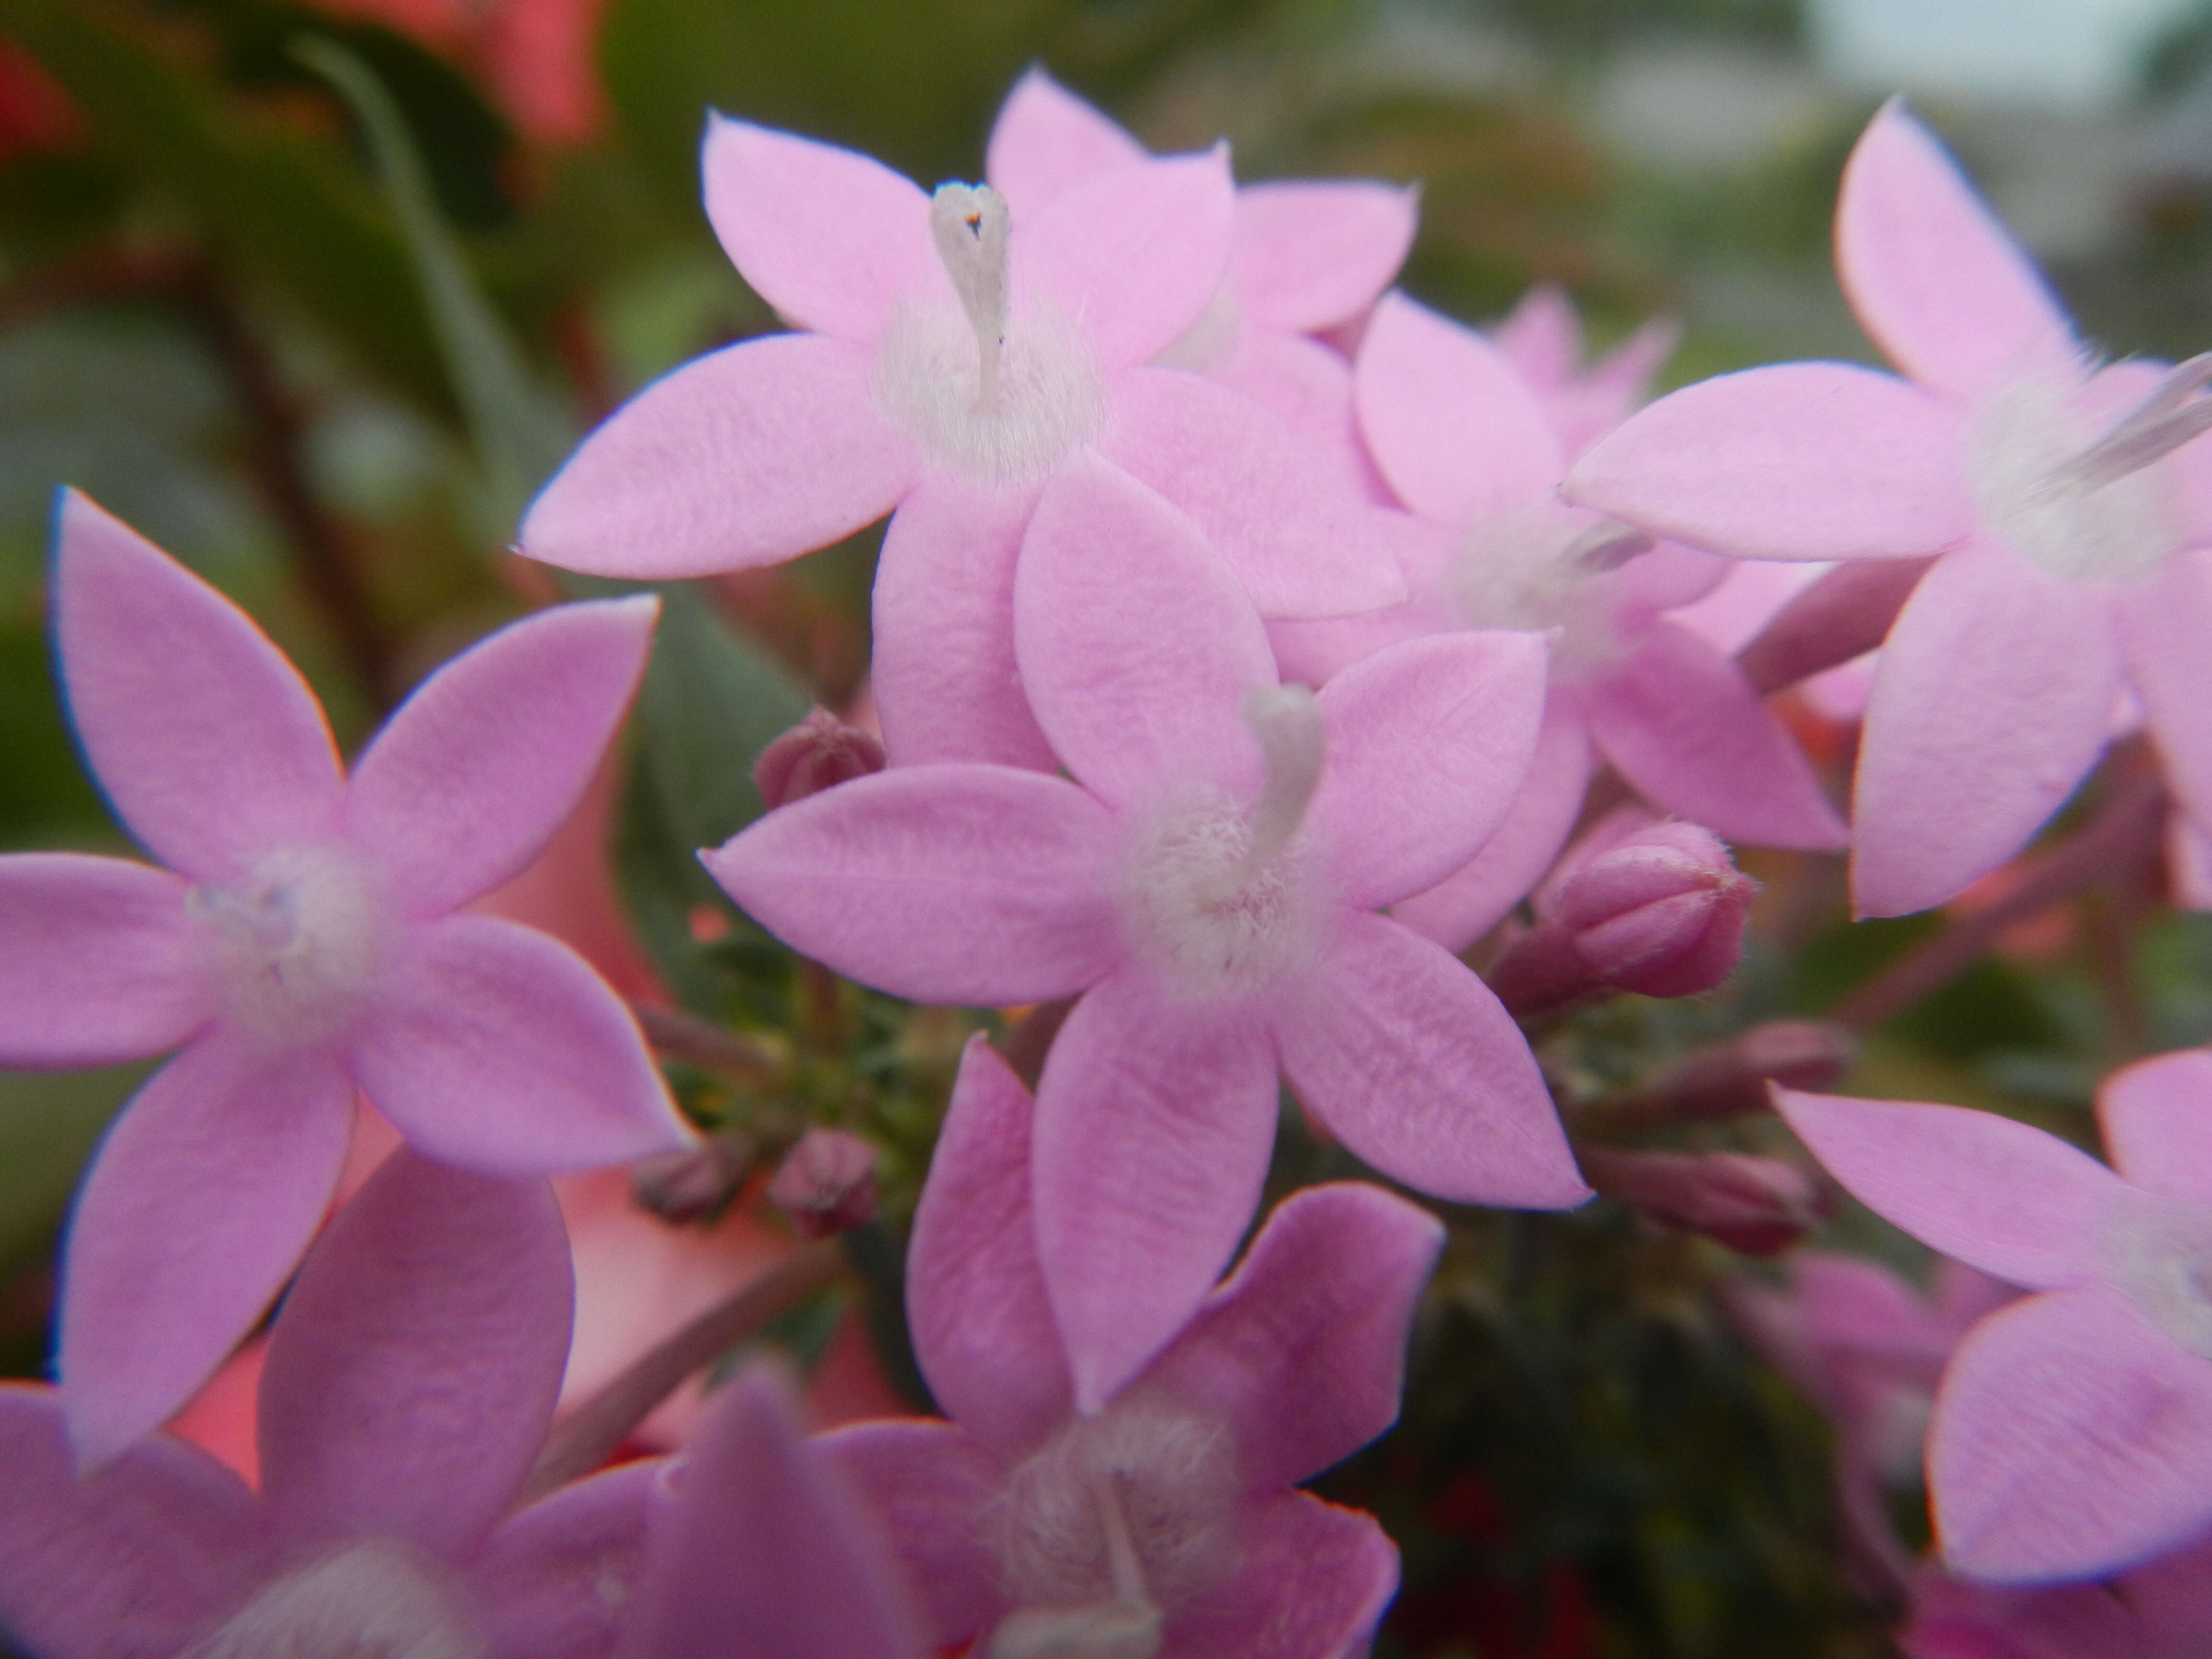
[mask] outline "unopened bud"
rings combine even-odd
[[[1794,1165],[1768,1158],[1728,1152],[1698,1154],[1582,1148],[1577,1160],[1587,1179],[1602,1194],[1618,1198],[1654,1222],[1709,1237],[1743,1254],[1768,1256],[1790,1248],[1820,1223],[1820,1189],[1804,1171]]]
[[[721,1211],[729,1204],[753,1168],[757,1152],[747,1136],[726,1132],[708,1135],[694,1146],[645,1160],[631,1168],[633,1196],[640,1206],[666,1220],[681,1224],[703,1219]]]
[[[865,729],[843,722],[825,709],[816,708],[805,720],[772,741],[762,752],[754,766],[754,778],[765,805],[771,810],[883,769],[886,760],[881,742]]]
[[[816,1128],[808,1130],[793,1147],[767,1189],[768,1198],[787,1215],[799,1236],[810,1239],[827,1237],[873,1220],[876,1215],[875,1149],[866,1141],[845,1131]]]

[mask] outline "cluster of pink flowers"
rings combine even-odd
[[[1849,851],[1862,915],[1941,905],[2032,840],[2129,722],[2148,725],[2186,828],[2212,834],[2212,363],[2099,365],[1946,155],[1899,106],[1875,118],[1844,180],[1838,261],[1858,315],[1903,373],[1809,363],[1723,376],[1633,411],[1664,335],[1585,367],[1571,313],[1540,295],[1491,338],[1390,290],[1416,226],[1412,191],[1367,182],[1237,185],[1225,150],[1158,157],[1036,71],[1001,112],[981,182],[924,189],[849,151],[717,118],[704,143],[707,212],[738,270],[792,329],[722,349],[651,386],[592,435],[529,510],[521,552],[599,576],[684,578],[792,559],[890,514],[873,598],[872,737],[817,717],[765,757],[775,810],[702,859],[742,909],[806,959],[893,996],[960,1007],[1067,1004],[1032,1091],[981,1037],[968,1046],[912,1231],[906,1285],[918,1361],[947,1419],[874,1422],[803,1440],[783,1382],[757,1370],[723,1388],[685,1453],[541,1491],[531,1479],[570,1339],[572,1268],[546,1176],[680,1152],[694,1144],[627,1006],[565,946],[465,907],[528,863],[584,794],[639,684],[656,614],[649,598],[560,605],[501,631],[431,678],[347,772],[299,675],[239,610],[85,499],[61,505],[54,630],[76,732],[118,817],[163,866],[69,854],[0,857],[0,1064],[85,1066],[176,1051],[118,1121],[84,1182],[66,1249],[57,1388],[0,1390],[0,1624],[36,1655],[896,1658],[965,1645],[994,1659],[1331,1658],[1362,1650],[1396,1584],[1396,1553],[1376,1521],[1297,1490],[1394,1421],[1409,1325],[1444,1233],[1424,1206],[1362,1182],[1302,1190],[1255,1225],[1285,1085],[1323,1133],[1410,1192],[1453,1204],[1564,1210],[1606,1186],[1679,1223],[1769,1249],[1802,1233],[1805,1192],[1767,1160],[1578,1161],[1522,1024],[1611,992],[1696,995],[1733,970],[1753,890],[1724,844]],[[1779,1109],[1838,1183],[1968,1269],[1935,1312],[1869,1267],[1808,1256],[1791,1293],[1746,1291],[1741,1317],[1837,1418],[1844,1506],[1864,1558],[1911,1588],[1918,1656],[2198,1652],[2212,1606],[2171,1556],[2212,1530],[2212,1056],[2189,1052],[2118,1073],[2103,1100],[2112,1167],[2014,1121],[1950,1108],[1784,1093]],[[1763,695],[1880,644],[1849,825]],[[258,1392],[258,1490],[160,1432],[286,1288]],[[1761,674],[1713,642],[1695,610],[1744,560],[1832,563],[1767,630]],[[1887,1528],[1879,1491],[1925,1423],[1940,1558],[1916,1565]],[[861,1200],[866,1156],[823,1140],[780,1183],[821,1228]],[[360,1094],[406,1141],[325,1227]],[[1456,955],[1494,935],[1486,976]]]

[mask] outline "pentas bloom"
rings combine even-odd
[[[1049,769],[1051,756],[1024,704],[1012,653],[1010,596],[1017,552],[1040,490],[1053,477],[1103,455],[1192,513],[1270,615],[1317,616],[1361,611],[1399,597],[1385,519],[1363,502],[1286,424],[1250,399],[1194,374],[1149,365],[1203,310],[1228,264],[1236,209],[1223,151],[1119,166],[1020,209],[991,186],[947,183],[931,196],[866,156],[717,117],[704,144],[707,211],[737,269],[797,331],[747,341],[690,365],[649,388],[594,434],[533,504],[521,529],[522,550],[560,566],[611,574],[675,576],[772,564],[834,541],[893,510],[876,580],[872,687],[891,759],[983,758]]]
[[[1650,381],[1670,355],[1680,335],[1680,326],[1668,319],[1649,321],[1602,357],[1587,361],[1583,329],[1570,298],[1554,283],[1541,283],[1531,289],[1493,331],[1494,344],[1541,403],[1568,459],[1574,459],[1626,417],[1646,397]]]
[[[1279,684],[1262,624],[1234,574],[1185,516],[1115,470],[1094,462],[1054,482],[1039,505],[1014,594],[1019,667],[1033,707],[1070,777],[974,764],[903,768],[860,779],[770,814],[704,860],[730,896],[793,949],[890,994],[936,1003],[1004,1006],[1084,994],[1054,1040],[1041,1081],[1036,1159],[1040,1257],[1085,1411],[1097,1408],[1181,1326],[1225,1266],[1258,1203],[1276,1124],[1279,1066],[1310,1109],[1357,1154],[1397,1180],[1457,1201],[1564,1207],[1587,1196],[1524,1037],[1478,978],[1440,948],[1375,911],[1457,867],[1496,823],[1526,763],[1541,692],[1541,645],[1529,635],[1474,634],[1412,641],[1375,654],[1315,693]]]
[[[347,1150],[356,1086],[422,1152],[465,1167],[523,1175],[627,1162],[690,1141],[627,1009],[575,953],[540,933],[455,910],[527,865],[583,793],[640,678],[656,610],[650,599],[564,606],[511,627],[447,665],[416,692],[345,777],[321,710],[293,666],[230,601],[80,495],[63,502],[52,588],[62,675],[79,741],[119,818],[169,869],[99,856],[36,854],[0,857],[0,1065],[40,1068],[111,1064],[183,1048],[125,1109],[93,1162],[72,1219],[60,1317],[60,1373],[78,1455],[96,1466],[176,1410],[261,1315],[324,1214]]]
[[[2200,823],[2212,823],[2212,683],[2203,643],[2212,626],[2212,447],[2190,443],[2212,422],[2212,404],[2194,396],[2212,377],[2212,361],[2198,359],[2167,374],[2142,362],[2097,367],[2041,279],[1929,134],[1895,103],[1879,114],[1852,153],[1836,220],[1838,268],[1857,317],[1906,378],[1835,363],[1786,364],[1721,377],[1664,398],[1595,447],[1567,478],[1565,495],[1583,507],[1735,556],[1816,560],[1940,556],[1887,635],[1868,709],[1856,789],[1853,891],[1861,915],[1894,915],[1940,904],[2012,855],[2064,800],[2105,749],[2124,686],[2141,698],[2177,792]]]
[[[1895,1638],[1906,1659],[2197,1659],[2212,1648],[2212,1548],[2200,1544],[2127,1574],[2112,1583],[2033,1587],[1994,1586],[1960,1581],[1929,1565],[1912,1583],[1911,1617]]]
[[[258,1393],[259,1495],[200,1450],[163,1437],[138,1442],[94,1475],[79,1476],[53,1391],[22,1384],[0,1388],[0,1626],[41,1659],[266,1659],[272,1656],[377,1654],[415,1659],[599,1659],[609,1652],[642,1534],[655,1466],[641,1463],[586,1480],[509,1514],[550,1421],[568,1340],[571,1279],[559,1212],[544,1180],[507,1181],[452,1170],[402,1151],[386,1164],[316,1243],[276,1323]]]
[[[1516,629],[1552,631],[1551,686],[1535,758],[1510,817],[1477,859],[1443,884],[1396,908],[1399,918],[1455,951],[1470,944],[1523,897],[1558,854],[1579,812],[1589,778],[1601,756],[1654,805],[1739,841],[1787,847],[1839,847],[1845,833],[1795,744],[1735,666],[1704,640],[1661,614],[1704,595],[1727,569],[1723,562],[1680,546],[1661,545],[1598,514],[1561,505],[1553,495],[1566,465],[1565,446],[1549,415],[1499,350],[1480,336],[1395,293],[1376,307],[1356,364],[1359,422],[1376,466],[1427,531],[1406,552],[1407,603],[1365,617],[1278,626],[1273,635],[1286,672],[1319,684],[1384,642],[1470,629]]]
[[[979,1037],[966,1054],[913,1235],[907,1283],[919,1361],[952,1422],[902,1421],[853,1426],[822,1442],[874,1497],[927,1605],[929,1645],[976,1644],[992,1659],[1334,1659],[1363,1644],[1396,1585],[1396,1553],[1371,1517],[1333,1507],[1294,1487],[1388,1429],[1396,1414],[1411,1310],[1443,1239],[1436,1220],[1405,1200],[1357,1182],[1306,1188],[1273,1212],[1240,1267],[1163,1352],[1115,1395],[1085,1413],[1039,1267],[1029,1157],[1032,1103],[1008,1068]]]
[[[2096,1576],[2136,1565],[2200,1534],[2212,1521],[2212,1053],[2195,1049],[2138,1063],[2106,1079],[2098,1106],[2112,1170],[2045,1133],[1995,1115],[1954,1108],[1776,1092],[1780,1110],[1829,1171],[1869,1207],[1935,1249],[2003,1280],[2039,1291],[1979,1322],[1957,1350],[1936,1396],[1928,1449],[1929,1485],[1945,1563],[1966,1576],[2007,1583]]]

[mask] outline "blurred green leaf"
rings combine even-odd
[[[152,1068],[145,1064],[68,1073],[0,1073],[0,1266],[12,1265],[43,1244],[62,1217],[82,1168],[104,1129]]]

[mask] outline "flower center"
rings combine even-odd
[[[1984,520],[1999,536],[2051,575],[2089,585],[2118,583],[2140,577],[2163,562],[2180,545],[2172,481],[2162,459],[2212,427],[2212,399],[2196,396],[2212,379],[2212,354],[2180,364],[2142,402],[2112,424],[2083,393],[2095,386],[2075,374],[2046,371],[2021,377],[2000,389],[1976,411],[1968,440],[1969,476]]]
[[[1468,627],[1553,632],[1552,666],[1565,677],[1575,677],[1601,666],[1618,654],[1617,596],[1599,579],[1651,547],[1650,538],[1611,520],[1598,519],[1546,501],[1482,519],[1470,528],[1451,573],[1451,599]]]
[[[2106,1227],[2105,1255],[2108,1282],[2178,1344],[2203,1357],[2212,1359],[2212,1206],[2137,1194],[2116,1207]]]
[[[276,1581],[212,1633],[185,1650],[180,1659],[482,1659],[490,1650],[458,1593],[431,1563],[403,1544],[378,1540],[362,1543]]]
[[[1255,990],[1311,955],[1317,943],[1323,909],[1320,884],[1296,842],[1320,775],[1326,746],[1321,716],[1313,692],[1302,686],[1255,687],[1246,694],[1243,712],[1265,757],[1264,783],[1249,812],[1242,812],[1224,792],[1209,789],[1176,801],[1141,823],[1127,866],[1125,912],[1139,948],[1189,995],[1200,1000]]]
[[[185,908],[208,930],[232,1025],[272,1046],[294,1046],[334,1036],[357,1013],[383,957],[389,916],[369,872],[344,849],[326,844],[283,848],[260,859],[243,882],[234,884],[204,884],[189,891]]]
[[[939,465],[1000,490],[1041,483],[1070,452],[1098,434],[1105,422],[1103,377],[1074,325],[1037,306],[1015,317],[1010,264],[1011,219],[1005,200],[990,186],[951,183],[940,186],[931,201],[930,222],[933,241],[963,314],[957,318],[940,307],[908,305],[894,316],[878,348],[874,385],[882,410]]]

